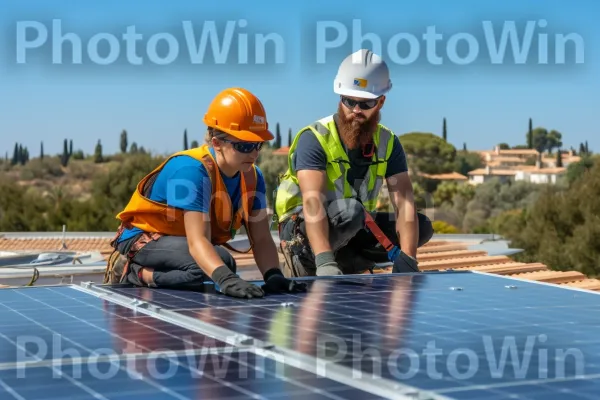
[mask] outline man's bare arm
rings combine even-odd
[[[387,178],[387,182],[390,198],[396,213],[396,231],[399,236],[400,247],[404,253],[416,259],[419,232],[418,219],[414,199],[413,187],[408,172],[403,172]]]
[[[315,255],[328,251],[332,251],[329,240],[329,223],[324,205],[326,184],[327,181],[326,172],[318,170],[301,170],[297,172],[299,184],[303,200],[303,211],[308,239]]]

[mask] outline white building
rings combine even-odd
[[[566,172],[566,168],[545,168],[531,167],[533,168],[519,170],[515,178],[516,181],[523,181],[540,184],[557,184],[558,178]]]
[[[518,171],[509,169],[495,169],[489,166],[485,168],[477,169],[469,172],[469,184],[477,185],[489,181],[493,179],[499,179],[502,183],[510,181],[514,181]]]

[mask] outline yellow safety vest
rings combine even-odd
[[[327,159],[326,173],[328,178],[326,195],[327,201],[346,198],[355,198],[360,200],[368,211],[372,211],[376,209],[378,195],[384,181],[387,168],[387,162],[392,152],[394,133],[386,127],[379,123],[373,139],[376,149],[373,155],[371,164],[365,178],[361,184],[357,193],[347,180],[347,173],[350,166],[348,156],[343,147],[338,134],[333,114],[317,121],[314,125],[308,126],[300,130],[290,147],[288,158],[288,168],[281,181],[277,190],[275,205],[275,211],[280,223],[301,210],[302,206],[302,199],[296,172],[292,167],[292,160],[301,134],[308,134],[308,130],[312,131],[325,151]]]

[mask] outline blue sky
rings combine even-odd
[[[242,86],[256,93],[263,100],[272,129],[278,121],[285,140],[288,129],[296,130],[336,110],[338,99],[331,88],[339,63],[358,46],[377,50],[371,42],[352,43],[360,37],[352,21],[366,33],[373,33],[381,43],[381,54],[391,68],[393,86],[384,108],[382,122],[398,134],[414,131],[441,133],[443,116],[447,118],[449,141],[460,148],[465,141],[470,149],[489,149],[499,142],[523,143],[530,116],[534,124],[562,132],[565,147],[576,147],[587,139],[592,150],[600,151],[597,115],[600,84],[599,28],[596,20],[600,7],[598,1],[514,0],[500,2],[467,0],[447,1],[384,1],[352,4],[340,1],[319,1],[288,2],[258,1],[244,10],[236,1],[205,2],[193,1],[129,1],[5,0],[0,18],[0,145],[0,154],[11,153],[16,141],[28,147],[32,156],[37,156],[43,139],[46,153],[61,153],[63,138],[73,139],[75,148],[91,153],[100,138],[107,153],[118,151],[120,131],[126,129],[131,141],[162,154],[181,150],[185,128],[191,140],[203,137],[202,117],[213,96],[228,86]],[[201,37],[203,28],[209,28],[213,20],[222,42],[228,20],[231,34],[230,51],[215,63],[210,45],[206,47],[204,62],[190,56],[189,44]],[[514,21],[518,41],[523,43],[528,20],[533,34],[530,50],[515,62],[509,43],[500,64],[490,62],[490,43],[499,42],[502,30],[510,28],[510,21]],[[179,47],[176,59],[165,65],[155,65],[146,45],[153,34],[170,35]],[[119,43],[115,61],[100,66],[87,45],[96,34],[113,35]],[[467,56],[465,37],[469,35],[479,48],[465,65],[455,64],[446,49],[454,34],[463,34],[457,50],[459,56]],[[72,45],[53,46],[53,19],[65,35],[70,33],[81,41],[81,64],[73,64]],[[580,36],[583,63],[577,63],[574,42],[566,43],[565,64],[555,63],[556,34]],[[278,36],[280,47],[268,42],[264,64],[257,64],[254,54],[257,34]],[[444,63],[434,66],[422,35],[433,29],[443,37],[437,43],[437,54]],[[142,36],[134,50],[144,63],[137,66],[122,37],[132,26]],[[398,55],[388,44],[397,33],[416,38],[418,47],[401,40]],[[538,64],[539,33],[547,35],[548,64]],[[248,64],[238,62],[238,48],[248,48]],[[332,43],[341,26],[346,29],[346,42]],[[318,32],[326,25],[338,27],[319,40]],[[489,21],[496,35],[494,39],[485,33],[484,21]],[[402,65],[400,58],[408,56],[410,47],[417,58]],[[34,40],[44,29],[47,34],[37,48]],[[157,49],[159,56],[167,55],[164,39]],[[100,56],[108,56],[106,41],[99,48]],[[249,47],[242,45],[245,36]]]

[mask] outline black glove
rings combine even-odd
[[[397,255],[393,262],[393,267],[392,272],[394,273],[417,272],[419,272],[418,265],[417,261],[400,250]]]
[[[279,268],[273,268],[264,273],[264,285],[261,286],[264,292],[273,294],[285,292],[290,293],[306,292],[307,288],[307,284],[302,282],[298,282],[285,278],[283,274]]]
[[[231,297],[244,298],[260,298],[264,296],[264,293],[261,288],[242,279],[236,275],[226,266],[222,265],[215,270],[212,275],[212,280],[217,283],[222,293]]]

